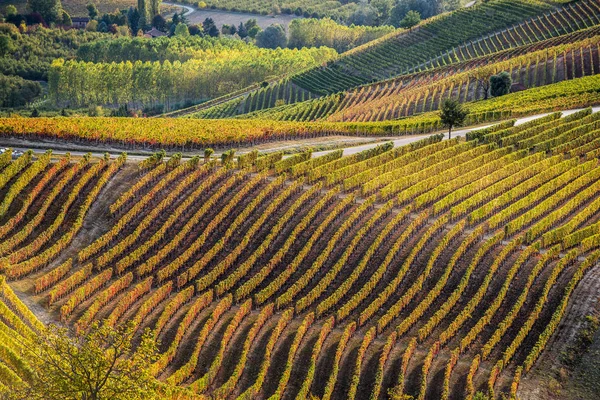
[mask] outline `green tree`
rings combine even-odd
[[[505,95],[509,93],[512,85],[512,80],[511,75],[507,72],[501,72],[501,73],[491,76],[490,81],[490,92],[493,97],[497,97]]]
[[[400,23],[411,10],[419,12],[421,18],[425,19],[437,14],[439,6],[438,1],[426,0],[398,0],[396,4],[391,10],[390,15],[389,23],[394,26],[399,27]]]
[[[28,7],[32,12],[36,12],[40,14],[48,24],[58,22],[60,22],[62,17],[62,8],[60,0],[28,0]]]
[[[139,29],[145,29],[146,26],[150,20],[149,15],[149,8],[148,8],[146,0],[138,0],[137,3],[137,7],[140,17],[138,25],[139,25]]]
[[[466,110],[458,100],[449,98],[445,99],[442,105],[440,113],[440,118],[443,125],[449,128],[449,139],[451,139],[451,135],[453,127],[457,126],[461,126],[465,121],[468,114],[468,110]]]
[[[17,15],[18,12],[17,9],[14,5],[10,4],[6,6],[5,11],[6,16],[9,17]]]
[[[377,25],[381,25],[385,24],[388,19],[389,19],[391,10],[393,6],[392,0],[371,0],[371,6],[373,6],[377,12]]]
[[[160,14],[160,8],[162,1],[163,0],[150,0],[149,14],[150,18],[152,18]]]
[[[98,15],[99,13],[97,8],[95,4],[94,3],[90,3],[86,6],[88,13],[88,17],[89,15],[90,19],[95,19]]]
[[[179,23],[176,27],[174,32],[175,36],[179,36],[186,37],[190,35],[189,32],[187,25],[182,23]]]
[[[275,49],[279,47],[280,48],[285,48],[287,44],[287,36],[285,31],[282,25],[278,24],[275,24],[270,26],[263,31],[259,33],[256,38],[256,43],[258,47]]]
[[[98,28],[98,21],[94,20],[90,20],[87,24],[85,30],[91,32],[96,32]]]
[[[62,18],[62,25],[67,26],[72,26],[72,20],[69,14],[65,11],[63,11]]]
[[[12,397],[16,399],[47,400],[123,400],[152,399],[157,398],[158,383],[149,372],[149,367],[157,358],[157,346],[149,330],[144,333],[138,346],[134,348],[132,342],[135,332],[133,324],[129,323],[116,328],[101,326],[96,323],[91,328],[89,333],[72,337],[66,329],[50,326],[45,335],[39,335],[25,355],[32,369],[32,378],[27,387],[12,388]]]
[[[400,22],[400,27],[407,29],[411,29],[415,26],[419,24],[421,20],[421,16],[419,12],[418,11],[410,10]]]
[[[256,37],[262,30],[260,27],[261,26],[256,25],[248,29],[248,37],[255,39]]]
[[[8,35],[0,34],[0,56],[4,56],[7,54],[11,53],[15,50],[15,46],[13,43],[13,41]]]
[[[365,5],[363,4],[357,8],[355,12],[348,18],[348,23],[360,26],[373,26],[376,24],[378,17],[378,13],[376,9],[370,5]]]

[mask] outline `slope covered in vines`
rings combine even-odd
[[[162,348],[151,372],[162,381],[187,388],[189,392],[216,398],[385,398],[389,392],[420,398],[472,398],[476,391],[514,394],[557,329],[575,287],[599,260],[600,115],[588,109],[565,117],[555,113],[515,127],[511,121],[446,141],[439,134],[400,148],[387,144],[344,158],[340,150],[315,158],[308,152],[285,158],[279,153],[259,156],[256,152],[223,162],[153,157],[141,163],[126,163],[124,159],[51,159],[49,154],[2,160],[0,268],[7,279],[45,307],[55,318],[84,333],[95,320],[113,326],[132,320],[139,332],[149,327]]]

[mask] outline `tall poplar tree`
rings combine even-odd
[[[160,14],[160,8],[162,1],[163,0],[150,0],[150,9],[149,11],[151,19]]]
[[[149,17],[149,8],[147,4],[146,0],[138,0],[137,5],[138,10],[140,17],[138,24],[139,28],[140,29],[144,29],[145,27],[151,19]]]

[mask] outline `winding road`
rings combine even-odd
[[[89,151],[94,157],[102,157],[105,152],[116,156],[125,150],[106,146],[78,145],[69,143],[49,142],[43,142],[4,137],[0,139],[0,147],[10,147],[16,150],[25,151],[29,149],[40,152],[52,147],[54,155],[62,155],[69,152],[73,155],[83,155]],[[382,137],[379,139],[392,141],[395,147],[406,145],[432,135],[433,134],[424,134],[408,136]],[[343,148],[343,156],[347,156],[376,147],[382,143],[382,141],[374,141],[373,143]],[[154,149],[142,149],[134,151],[128,151],[128,161],[140,161],[144,159],[155,151]],[[466,133],[479,129],[483,129],[494,124],[489,125],[466,128],[454,131],[453,137],[466,135]],[[515,126],[531,121],[549,114],[548,113],[531,116],[517,119]],[[290,150],[289,142],[282,142],[280,146],[276,145],[269,148],[269,151],[277,151]],[[198,150],[193,152],[186,152],[184,158],[188,158],[194,155],[202,155],[204,151]],[[583,109],[575,109],[563,111],[563,117],[582,110]],[[313,157],[322,156],[334,150],[313,152]],[[254,147],[247,147],[239,150],[238,154],[243,154],[254,150]],[[592,108],[593,112],[600,112],[600,106]],[[214,156],[219,156],[223,151],[217,151]],[[336,144],[333,140],[331,144]]]

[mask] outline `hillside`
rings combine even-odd
[[[258,90],[253,90],[232,100],[224,98],[221,105],[209,104],[177,112],[173,116],[189,115],[200,118],[224,118],[247,114],[252,117],[252,112],[269,109],[286,104],[289,108],[294,104],[332,93],[336,94],[311,103],[320,106],[320,101],[331,103],[330,99],[349,98],[357,94],[382,92],[386,94],[399,86],[422,84],[424,75],[429,76],[437,82],[440,77],[449,77],[465,71],[477,69],[484,62],[504,60],[570,42],[575,36],[581,39],[595,36],[594,31],[585,31],[596,26],[600,21],[600,9],[596,2],[583,0],[567,4],[553,3],[553,10],[548,3],[534,2],[511,2],[510,6],[499,1],[494,1],[427,20],[412,31],[399,31],[345,53],[325,67],[318,67]],[[470,26],[460,35],[443,33],[455,26]],[[300,112],[292,109],[289,114],[299,116]],[[312,105],[298,105],[301,110]],[[392,106],[392,100],[385,105]]]
[[[36,13],[17,15],[10,9],[0,26],[0,400],[593,400],[599,390],[600,306],[600,0],[373,0],[368,2],[299,0],[206,0],[193,5],[189,20],[179,15],[159,16],[154,3],[136,2],[140,9],[100,16],[85,29],[56,14],[57,0],[38,0]],[[272,15],[295,20],[289,30],[267,24]],[[233,27],[203,18],[221,14],[237,17]],[[63,0],[66,9],[85,3]],[[40,25],[41,15],[56,23]],[[261,23],[247,18],[262,14]],[[101,3],[110,8],[121,0]]]
[[[83,331],[96,319],[112,325],[132,318],[139,330],[151,326],[163,353],[151,369],[159,379],[220,398],[318,395],[333,398],[380,398],[390,389],[420,398],[470,398],[477,390],[511,393],[517,390],[520,376],[528,372],[558,326],[574,287],[600,257],[597,225],[600,134],[599,115],[587,110],[562,118],[557,113],[514,127],[507,123],[471,134],[465,139],[443,140],[439,134],[399,149],[386,145],[345,158],[338,151],[315,159],[305,152],[282,160],[281,152],[257,158],[254,152],[223,168],[212,162],[149,159],[141,164],[125,163],[125,159],[50,159],[50,152],[33,162],[29,153],[10,163],[4,156],[0,265],[10,283],[47,308],[53,317]]]

